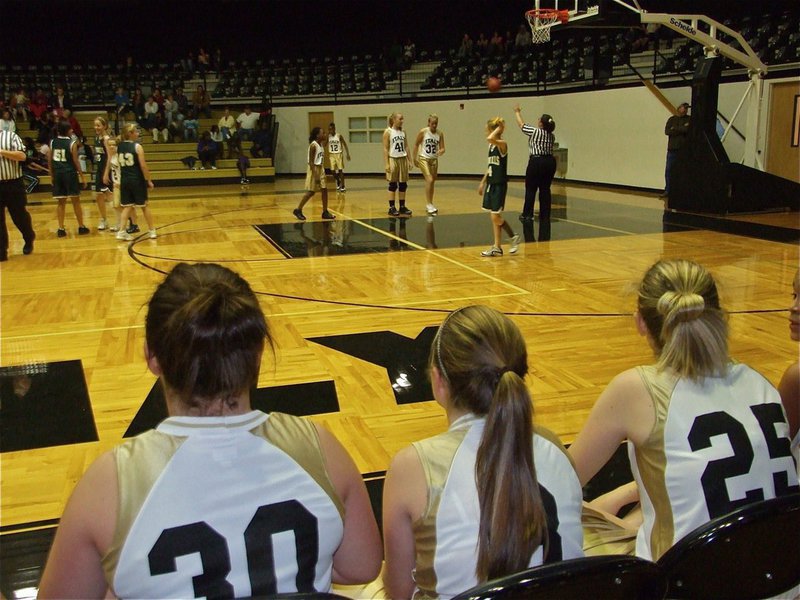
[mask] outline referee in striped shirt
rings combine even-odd
[[[0,261],[6,261],[8,257],[8,248],[9,242],[5,219],[5,213],[7,209],[15,225],[22,234],[24,241],[23,253],[27,255],[33,251],[33,245],[35,237],[30,216],[26,208],[26,193],[22,177],[22,165],[26,159],[25,147],[18,134],[8,131],[0,131]]]
[[[533,222],[533,207],[538,189],[540,208],[539,212],[540,222],[549,224],[552,200],[550,187],[556,171],[556,161],[553,155],[555,122],[549,114],[543,114],[540,118],[536,127],[524,122],[520,106],[516,105],[514,109],[516,120],[523,133],[529,136],[529,160],[526,172],[524,205],[520,220],[524,222]]]

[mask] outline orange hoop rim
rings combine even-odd
[[[559,21],[563,24],[568,22],[569,18],[569,10],[562,10],[546,8],[542,8],[538,9],[531,9],[526,12],[526,17],[530,21],[535,19],[549,21]]]

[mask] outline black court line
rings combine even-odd
[[[257,231],[266,241],[282,254],[286,259],[293,259],[292,255],[268,235],[259,227],[255,225],[250,226]]]
[[[8,525],[0,527],[0,534],[4,534],[24,530],[33,529],[57,525],[60,521],[60,519],[49,519],[45,520],[33,521],[30,522]]]
[[[269,292],[254,290],[256,295],[282,299],[302,301],[337,306],[386,310],[398,310],[412,312],[423,312],[443,314],[449,314],[453,310],[448,308],[401,306],[343,301]],[[139,243],[148,240],[147,235],[143,234],[128,244],[128,253],[132,260],[141,266],[164,275],[168,272],[142,261],[139,257],[151,258],[156,260],[184,262],[199,262],[195,259],[177,259],[144,254],[135,250],[135,246]],[[521,311],[519,312],[506,312],[507,316],[529,317],[576,317],[607,318],[628,317],[631,313],[562,313]],[[190,222],[202,218],[214,217],[219,215],[254,210],[260,207],[252,206],[207,213],[190,217],[164,225],[163,228]],[[757,309],[741,311],[728,311],[728,314],[752,314],[785,312],[787,308]],[[225,259],[217,262],[253,262],[247,259]],[[281,253],[285,255],[282,248],[275,246]],[[266,204],[261,208],[270,208]],[[422,251],[432,251],[426,248]]]

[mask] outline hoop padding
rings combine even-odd
[[[569,19],[569,10],[543,9],[534,9],[526,12],[526,17],[531,29],[532,39],[532,44],[538,44],[545,43],[550,41],[550,30],[552,26],[558,22],[567,23]]]

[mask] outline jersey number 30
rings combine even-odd
[[[292,531],[297,542],[296,551],[297,574],[296,585],[298,592],[314,592],[315,571],[318,558],[318,526],[316,517],[295,499],[259,507],[244,532],[248,571],[251,587],[251,597],[277,594],[277,585],[272,537],[275,533]],[[159,537],[148,555],[151,576],[160,575],[177,571],[176,557],[199,553],[204,572],[191,578],[195,597],[222,598],[232,598],[237,596],[226,578],[232,569],[228,545],[224,537],[205,522],[201,521],[164,530]]]
[[[744,425],[727,413],[721,411],[698,416],[695,420],[689,433],[688,440],[691,450],[696,452],[710,447],[712,436],[727,435],[733,452],[732,456],[710,461],[701,476],[701,482],[710,518],[715,518],[731,512],[737,508],[754,502],[764,500],[764,490],[759,488],[748,490],[743,499],[731,500],[725,480],[734,477],[750,474],[754,457],[753,447]],[[750,408],[757,420],[765,439],[770,459],[791,457],[789,438],[777,436],[775,425],[785,420],[780,405],[773,403],[750,406]],[[784,470],[772,474],[776,496],[781,496],[800,490],[798,486],[789,484],[789,473]]]

